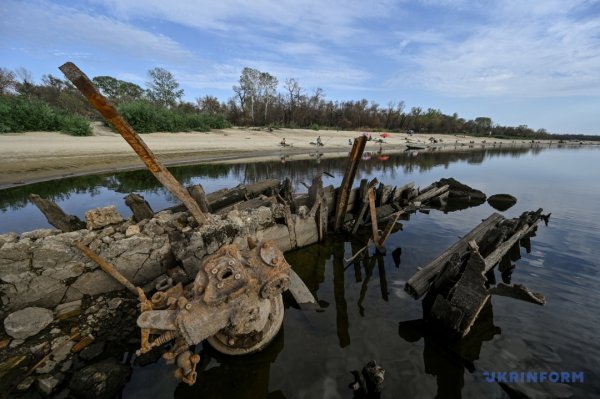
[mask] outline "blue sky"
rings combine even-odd
[[[0,5],[0,66],[12,69],[22,66],[30,70],[37,81],[45,74],[61,75],[57,67],[68,60],[75,62],[90,76],[109,75],[144,85],[148,69],[159,66],[172,71],[185,90],[185,98],[190,101],[207,94],[215,95],[222,100],[229,99],[243,67],[247,66],[271,73],[279,79],[281,90],[285,78],[296,78],[309,94],[319,86],[330,100],[369,99],[385,106],[391,101],[404,101],[408,109],[413,106],[438,108],[446,114],[457,113],[467,119],[488,115],[496,123],[508,125],[525,124],[535,129],[544,128],[551,132],[600,134],[600,0],[515,0],[493,1],[439,0],[358,1],[324,0],[208,0],[103,0],[61,1],[1,0]]]

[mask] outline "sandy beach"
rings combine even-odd
[[[0,135],[0,189],[8,187],[69,176],[120,170],[143,168],[143,164],[121,136],[96,123],[94,127],[94,135],[89,137],[76,137],[54,132],[32,132]],[[349,141],[363,133],[355,131],[348,131],[296,129],[278,129],[273,131],[236,128],[206,132],[144,134],[142,138],[157,156],[167,165],[187,163],[232,162],[248,159],[271,158],[285,156],[290,160],[317,150],[314,143],[319,135],[324,145],[318,148],[319,152],[331,155],[346,154],[350,148]],[[472,142],[483,145],[513,143],[513,140],[488,139],[459,135],[418,134],[392,133],[383,144],[372,141],[367,143],[366,151],[378,151],[381,147],[384,152],[401,151],[408,145],[431,145],[430,136],[439,141],[436,146],[455,146]],[[283,147],[279,144],[284,137],[289,146]],[[371,133],[373,138],[379,138],[380,133]]]

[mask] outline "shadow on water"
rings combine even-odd
[[[423,339],[424,344],[423,351],[423,360],[426,373],[435,376],[437,385],[437,397],[452,398],[461,398],[464,384],[464,372],[474,373],[476,369],[475,361],[479,359],[484,341],[490,341],[497,335],[501,335],[501,328],[494,325],[492,304],[489,300],[484,307],[468,335],[459,341],[450,341],[431,326],[423,319],[412,320],[400,322],[398,331],[400,336],[406,341],[412,343],[417,342]]]
[[[224,355],[212,349],[209,345],[205,345],[200,353],[201,361],[197,368],[198,374],[196,383],[192,386],[182,383],[177,386],[174,393],[174,399],[197,399],[201,398],[226,399],[236,398],[243,399],[286,399],[285,395],[279,390],[269,392],[269,382],[271,371],[271,367],[284,347],[284,332],[283,327],[273,341],[263,351],[251,355],[238,357]],[[215,367],[213,363],[219,363]]]

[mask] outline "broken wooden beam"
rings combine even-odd
[[[131,210],[133,214],[135,221],[139,222],[145,219],[151,219],[154,215],[154,213],[147,201],[142,196],[135,193],[129,193],[125,198],[125,203]]]
[[[432,283],[444,268],[447,263],[455,252],[465,253],[468,249],[468,242],[472,240],[477,241],[483,237],[485,233],[494,228],[500,222],[505,219],[500,213],[494,213],[477,226],[458,241],[447,249],[440,255],[423,268],[415,273],[407,282],[405,286],[405,290],[416,299],[421,298],[428,290]]]
[[[134,150],[150,171],[170,192],[184,204],[190,213],[196,220],[201,225],[209,221],[206,216],[199,206],[189,193],[158,159],[146,144],[141,138],[119,113],[115,107],[104,97],[85,74],[73,63],[67,62],[59,68],[65,75],[100,113],[104,117],[105,117]]]
[[[444,185],[444,186],[437,188],[435,186],[423,192],[416,197],[410,201],[414,203],[419,202],[423,203],[427,201],[448,191],[449,187],[448,185]]]
[[[375,244],[378,251],[383,251],[380,240],[379,231],[377,221],[376,209],[375,204],[375,189],[371,188],[368,192],[369,202],[370,213],[371,217],[372,233],[373,240]]]
[[[526,286],[519,284],[510,285],[503,283],[499,283],[498,285],[489,289],[488,292],[489,294],[494,295],[503,296],[526,301],[532,303],[540,305],[544,305],[546,302],[545,296],[543,294],[530,291]]]
[[[85,223],[76,216],[72,215],[68,215],[54,202],[43,198],[36,194],[30,194],[30,199],[45,216],[49,224],[50,224],[63,232],[69,232],[82,229],[86,227]]]
[[[334,228],[335,231],[339,231],[343,223],[346,212],[349,195],[350,190],[351,190],[358,167],[360,161],[366,144],[367,138],[366,136],[360,136],[354,140],[347,167],[340,187],[339,194],[337,199],[335,215]]]
[[[447,297],[438,294],[436,297],[429,314],[432,317],[446,329],[460,337],[467,335],[482,309],[489,299],[489,294],[486,289],[485,285],[486,279],[483,273],[485,266],[485,262],[475,245],[470,245],[471,254],[465,268],[460,278]],[[469,243],[473,244],[474,240]]]
[[[374,186],[379,182],[376,178],[364,186],[365,191],[362,197],[362,206],[360,211],[357,217],[354,222],[351,234],[356,234],[360,226],[363,222],[367,211],[369,208],[369,193]],[[361,193],[363,188],[361,184]]]

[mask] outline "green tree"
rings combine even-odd
[[[120,80],[110,76],[97,76],[92,79],[95,85],[99,88],[103,95],[116,102],[131,101],[137,100],[143,98],[144,90],[136,84],[129,82]]]
[[[16,81],[16,77],[14,72],[4,67],[0,67],[0,95],[6,94],[10,92],[15,87]]]
[[[147,93],[150,99],[160,105],[169,108],[175,106],[179,100],[183,97],[184,90],[179,88],[179,84],[174,77],[173,74],[164,68],[157,67],[148,71],[148,75],[150,79],[146,84],[148,88]]]

